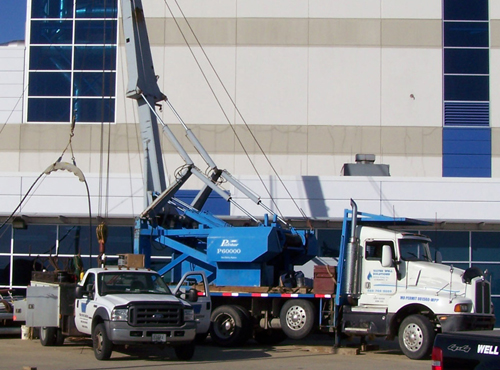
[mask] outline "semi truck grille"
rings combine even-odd
[[[129,324],[132,326],[144,326],[148,327],[167,326],[181,326],[183,323],[183,312],[182,305],[170,304],[171,305],[148,303],[142,304],[135,304],[129,307]]]
[[[487,281],[478,280],[476,283],[476,300],[475,305],[476,309],[476,313],[484,313],[489,314],[491,310],[491,290],[490,283]]]

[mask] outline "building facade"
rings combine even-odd
[[[316,225],[323,255],[335,256],[339,234],[339,223],[350,198],[356,199],[362,211],[432,220],[434,227],[420,231],[431,235],[447,263],[460,267],[478,266],[488,270],[493,283],[494,302],[500,301],[500,264],[494,252],[500,242],[500,144],[500,73],[495,67],[500,58],[500,3],[486,0],[350,0],[251,0],[183,1],[142,0],[159,87],[220,167],[227,169],[263,198],[270,208],[291,219],[300,218],[302,210]],[[0,164],[0,217],[16,216],[0,228],[0,286],[23,287],[27,282],[15,272],[27,264],[48,264],[54,255],[68,257],[79,252],[89,265],[97,253],[95,230],[96,218],[104,218],[110,227],[108,254],[114,259],[118,253],[132,252],[133,220],[143,209],[143,152],[135,102],[126,97],[127,69],[119,0],[28,0],[25,44],[16,42],[0,46],[0,150],[4,159]],[[359,153],[376,155],[376,164],[388,164],[391,176],[342,176],[344,164],[352,164]],[[163,103],[159,115],[203,169],[202,160],[186,138],[175,114]],[[166,139],[162,139],[163,157],[169,182],[184,162]],[[75,164],[85,174],[85,185],[73,174],[61,171],[40,175],[58,159]],[[264,212],[230,185],[225,186],[241,206],[259,218]],[[215,213],[229,219],[244,216],[238,208],[223,205],[215,197],[210,205]],[[169,259],[168,251],[156,250],[155,262],[160,265]],[[185,196],[201,185],[195,181],[189,184]]]

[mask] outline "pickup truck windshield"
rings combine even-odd
[[[430,251],[428,243],[426,240],[416,239],[399,239],[399,247],[401,259],[405,261],[423,261],[432,262],[432,259],[430,255]]]
[[[98,276],[98,287],[100,295],[112,294],[128,294],[148,293],[157,294],[171,294],[170,290],[163,281],[159,275],[150,273],[146,273],[121,271],[111,272],[100,273]]]

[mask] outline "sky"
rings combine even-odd
[[[26,10],[26,0],[0,0],[0,44],[15,40],[24,40],[25,36]]]

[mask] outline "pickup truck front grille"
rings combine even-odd
[[[134,304],[129,307],[129,324],[132,326],[154,327],[175,326],[181,326],[183,323],[183,310],[182,305],[175,304],[153,303],[137,303],[139,304]]]
[[[483,313],[487,314],[491,313],[491,291],[490,282],[482,280],[477,280],[475,284],[476,295],[475,304],[476,313]]]

